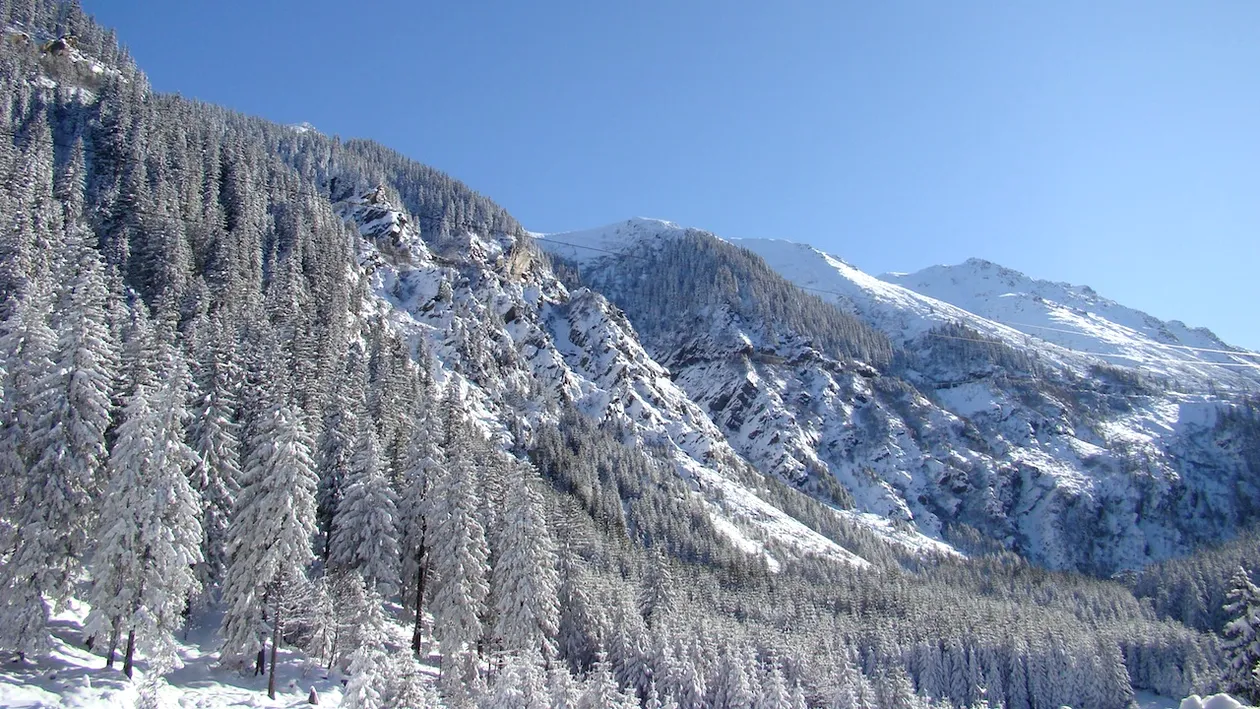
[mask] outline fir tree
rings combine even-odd
[[[239,427],[236,422],[236,402],[233,393],[233,373],[226,353],[218,346],[210,354],[211,370],[207,388],[198,405],[192,433],[193,444],[199,458],[199,463],[193,474],[193,482],[201,498],[202,546],[203,561],[198,567],[198,579],[206,591],[221,581],[227,562],[228,531],[232,512],[241,482]]]
[[[347,709],[387,709],[379,688],[382,683],[381,668],[384,661],[384,654],[379,647],[364,645],[353,652],[349,671],[350,679],[346,686],[341,706]]]
[[[639,598],[639,610],[648,628],[657,629],[663,617],[668,617],[674,610],[673,584],[667,559],[662,551],[658,547],[650,557]]]
[[[97,550],[93,558],[92,616],[87,626],[99,637],[109,639],[107,660],[110,665],[120,632],[128,632],[123,671],[131,677],[136,647],[147,649],[161,667],[174,660],[174,634],[183,621],[183,611],[189,596],[198,586],[192,568],[199,560],[202,534],[198,519],[200,501],[189,483],[189,474],[196,462],[195,453],[186,445],[184,427],[187,374],[181,355],[168,343],[160,347],[165,354],[157,365],[162,375],[151,382],[141,383],[129,397],[109,460],[109,482],[102,511]]]
[[[356,440],[360,439],[360,416],[364,407],[363,390],[368,380],[362,354],[352,349],[346,368],[337,381],[326,407],[323,424],[318,443],[318,466],[317,523],[322,539],[321,556],[327,561],[331,552],[334,521],[353,462]]]
[[[510,476],[506,499],[507,508],[504,514],[493,577],[497,611],[495,633],[506,651],[520,655],[530,662],[546,663],[556,656],[555,638],[558,624],[556,554],[545,520],[542,499],[534,484],[535,474],[531,466],[516,471]]]
[[[316,481],[308,437],[297,415],[289,407],[276,403],[260,418],[253,445],[243,470],[241,489],[229,531],[228,562],[222,594],[225,610],[222,630],[225,660],[237,662],[261,643],[262,632],[271,631],[271,657],[268,694],[274,698],[275,660],[284,620],[280,612],[287,581],[304,576],[306,567],[313,558],[311,544],[314,528]]]
[[[476,507],[477,501],[470,462],[462,452],[448,450],[448,466],[434,483],[430,498],[433,511],[430,515],[433,539],[433,568],[436,577],[431,609],[434,624],[433,631],[443,654],[443,674],[452,681],[470,682],[476,679],[476,668],[469,650],[482,634],[480,616],[488,595],[487,574],[487,548],[483,529],[477,520]]]
[[[557,642],[560,655],[566,660],[571,671],[574,675],[585,673],[595,661],[598,648],[597,623],[594,606],[587,590],[588,578],[575,554],[567,547],[563,547],[559,556],[560,582],[557,594],[560,611]]]
[[[375,432],[368,426],[360,430],[359,438],[343,498],[337,508],[333,523],[333,535],[329,561],[332,566],[358,571],[370,585],[388,597],[397,592],[399,577],[399,549],[395,495],[382,464]]]
[[[64,596],[80,559],[70,556],[74,528],[82,524],[87,492],[79,475],[84,471],[57,465],[60,451],[42,449],[38,444],[53,440],[61,432],[45,427],[57,423],[53,417],[61,400],[54,361],[57,338],[49,323],[50,300],[46,289],[38,281],[17,298],[0,340],[7,355],[3,405],[3,439],[0,443],[0,484],[4,493],[5,547],[12,550],[0,570],[0,645],[17,651],[21,656],[40,655],[49,648],[48,621],[50,610],[43,596],[47,593],[56,599]]]
[[[423,606],[431,559],[429,527],[431,513],[437,510],[429,501],[430,481],[436,479],[443,456],[429,434],[431,418],[427,415],[413,427],[406,467],[400,476],[399,515],[401,532],[400,545],[402,552],[402,573],[404,600],[411,599],[410,610],[413,619],[412,650],[418,655],[421,649],[423,618]]]
[[[1226,676],[1231,692],[1252,702],[1260,699],[1260,677],[1256,674],[1260,666],[1260,588],[1252,581],[1248,571],[1240,567],[1231,579],[1231,588],[1228,594],[1228,602],[1224,608],[1230,619],[1224,628],[1225,640],[1222,648],[1228,663]]]

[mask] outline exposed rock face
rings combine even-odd
[[[1234,403],[1204,394],[1211,379],[1246,386],[1248,377],[1216,364],[1229,356],[1188,357],[1161,370],[1157,379],[1031,336],[1011,326],[873,277],[807,246],[782,242],[724,242],[710,235],[651,220],[633,220],[603,229],[544,237],[539,242],[625,311],[654,358],[668,368],[674,381],[707,412],[733,448],[758,468],[831,503],[914,525],[926,536],[949,538],[964,525],[1047,566],[1109,573],[1186,550],[1199,542],[1229,537],[1240,520],[1252,519],[1260,496],[1249,480],[1255,441],[1227,433],[1213,412],[1233,410]],[[833,332],[858,343],[870,334],[808,317],[765,315],[787,306],[768,306],[784,278],[810,290],[797,292],[801,303],[822,297],[888,338],[898,351],[885,359],[879,346],[837,346]],[[1138,356],[1176,326],[1154,328],[1149,340],[1133,335],[1128,351]],[[1082,289],[1071,291],[1130,318],[1133,313]],[[658,301],[660,289],[674,289],[672,314]],[[1004,269],[997,273],[1013,286],[1028,281]],[[966,268],[986,274],[999,267],[969,262]],[[737,248],[745,244],[767,254],[765,261]]]

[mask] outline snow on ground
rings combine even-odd
[[[874,532],[884,539],[915,554],[960,557],[965,556],[948,543],[925,535],[912,525],[896,523],[888,518],[880,515],[849,510],[837,510],[837,514]]]
[[[1183,700],[1177,705],[1178,709],[1246,709],[1247,706],[1227,694],[1219,694],[1206,697],[1201,697],[1197,695],[1193,695]]]
[[[312,687],[318,692],[321,706],[336,707],[341,703],[340,677],[293,650],[281,647],[277,669],[277,698],[273,701],[266,696],[267,676],[244,675],[218,667],[214,633],[219,619],[214,614],[195,618],[186,639],[177,648],[183,666],[158,680],[158,706],[185,709],[225,709],[231,707],[305,707]],[[23,708],[129,709],[136,706],[142,685],[151,680],[147,661],[139,659],[134,679],[129,680],[121,673],[121,656],[114,669],[105,669],[104,657],[85,650],[81,629],[87,606],[72,602],[53,619],[55,646],[49,657],[35,662],[20,663],[11,661],[0,665],[0,707]]]

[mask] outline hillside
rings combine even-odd
[[[0,65],[0,366],[0,701],[28,706],[296,706],[312,689],[340,707],[899,707],[1130,708],[1138,691],[1173,697],[1216,690],[1224,679],[1218,630],[1177,619],[1104,575],[1193,550],[1254,519],[1255,406],[1230,407],[1082,360],[1064,348],[1028,351],[994,339],[1006,326],[953,318],[900,331],[880,319],[809,294],[765,259],[704,232],[644,219],[580,234],[533,237],[502,206],[448,175],[370,141],[346,140],[154,91],[117,41],[72,3],[38,0],[4,5]]]
[[[1068,344],[1101,348],[1099,342],[1046,342],[1007,323],[875,277],[804,244],[750,239],[727,242],[709,233],[654,220],[636,219],[594,230],[542,236],[537,243],[572,266],[577,278],[603,293],[627,313],[649,348],[693,399],[705,405],[734,448],[763,470],[842,507],[911,525],[924,537],[947,542],[975,531],[1043,565],[1107,574],[1188,552],[1207,542],[1228,539],[1252,518],[1257,499],[1249,472],[1252,441],[1228,436],[1221,418],[1245,402],[1241,395],[1212,393],[1222,388],[1253,386],[1240,357],[1190,351],[1133,367]],[[961,272],[951,281],[955,290],[989,292],[988,302],[1012,303],[1021,283],[1007,270],[999,287],[989,282],[990,266],[977,268],[972,287]],[[1171,348],[1131,329],[1124,344],[1131,356]],[[1135,313],[1100,299],[1103,313]],[[1080,316],[1104,323],[1102,314]]]

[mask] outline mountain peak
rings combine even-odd
[[[1134,366],[1175,377],[1189,377],[1206,381],[1220,376],[1233,381],[1242,370],[1226,370],[1202,365],[1222,364],[1237,368],[1238,362],[1224,350],[1235,350],[1206,328],[1192,328],[1178,321],[1165,321],[1107,298],[1090,287],[1038,279],[981,258],[971,258],[958,265],[929,267],[913,273],[886,273],[880,279],[955,306],[973,314],[1084,355],[1098,356],[1113,365]]]
[[[619,256],[639,244],[647,242],[657,242],[683,234],[687,230],[673,222],[661,219],[642,217],[635,217],[591,229],[552,233],[536,233],[532,235],[549,251],[567,260],[582,264],[608,257]]]

